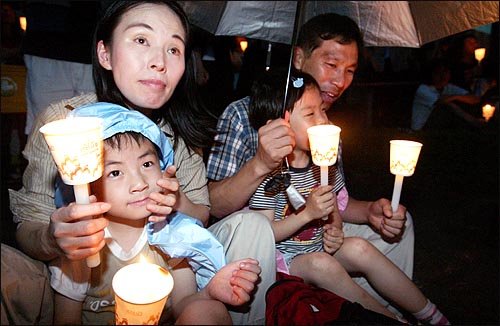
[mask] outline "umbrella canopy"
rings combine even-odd
[[[432,41],[470,29],[495,22],[499,20],[499,1],[305,1],[301,20],[305,21],[319,14],[333,12],[351,17],[359,26],[363,34],[366,46],[392,46],[417,48]],[[225,35],[242,36],[274,42],[291,44],[297,5],[297,1],[179,1],[192,23],[216,35]]]

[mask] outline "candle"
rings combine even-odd
[[[486,49],[484,48],[477,48],[476,50],[475,48],[475,52],[474,50],[476,61],[477,59],[480,63],[485,56],[485,53]]]
[[[340,134],[341,129],[337,126],[333,125],[319,125],[308,128],[307,131],[313,163],[320,166],[320,185],[324,186],[328,185],[328,167],[335,164],[337,159]],[[327,220],[329,216],[326,216],[321,219]]]
[[[321,167],[321,185],[323,186],[328,185],[328,167],[335,164],[337,159],[340,133],[341,129],[337,126],[333,125],[317,125],[307,129],[313,163]]]
[[[165,305],[166,301],[174,286],[174,282],[170,273],[165,269],[155,264],[144,262],[140,262],[125,266],[116,272],[112,280],[112,286],[115,293],[115,316],[117,325],[157,325]]]
[[[76,202],[82,204],[89,204],[89,193],[88,184],[96,180],[102,176],[103,168],[103,151],[102,128],[102,119],[98,118],[82,117],[76,117],[50,122],[39,129],[43,135],[55,162],[64,184],[73,185]],[[87,265],[92,268],[100,265],[99,253],[87,258]]]
[[[494,115],[495,107],[491,105],[487,104],[482,107],[482,115],[485,119],[487,121]]]
[[[422,144],[417,142],[404,140],[390,140],[390,172],[395,175],[395,180],[391,204],[393,212],[397,210],[399,203],[403,180],[404,176],[410,176],[414,173],[420,152]]]

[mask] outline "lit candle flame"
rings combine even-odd
[[[486,121],[487,121],[494,115],[495,107],[490,105],[491,104],[487,104],[483,106],[482,110],[482,114]]]
[[[475,55],[476,61],[477,59],[480,63],[485,56],[485,53],[486,49],[484,48],[479,48],[475,49]]]
[[[20,16],[19,19],[21,29],[25,32],[27,27],[27,20],[25,16]]]

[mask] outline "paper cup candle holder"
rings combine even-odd
[[[334,165],[337,161],[340,133],[341,129],[337,126],[333,125],[317,125],[307,129],[308,136],[313,163],[320,167],[320,183],[322,187],[328,185],[328,167]],[[328,220],[327,215],[322,220]]]
[[[480,64],[483,59],[484,59],[486,53],[486,49],[484,48],[478,48],[474,50],[475,54],[475,59],[479,61]]]
[[[393,212],[397,210],[399,203],[403,180],[404,176],[412,176],[414,173],[420,152],[422,144],[418,142],[403,140],[390,140],[390,172],[395,175],[395,181],[392,198],[391,205]]]
[[[321,185],[323,186],[328,185],[328,167],[333,165],[337,162],[339,139],[341,130],[338,126],[332,125],[317,125],[307,129],[313,163],[320,167],[321,171]]]
[[[112,282],[112,286],[115,293],[115,311],[116,325],[157,325],[169,295],[173,288],[174,284],[172,276],[166,269],[155,264],[141,262],[128,265],[120,269],[114,276]]]
[[[73,186],[76,203],[89,204],[89,193],[88,184],[96,180],[102,176],[103,170],[103,151],[102,128],[102,119],[89,117],[75,117],[54,121],[46,124],[39,130],[43,134],[61,177],[64,183]],[[92,268],[98,266],[100,263],[99,253],[87,258],[87,265]]]

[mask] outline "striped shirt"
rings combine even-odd
[[[219,119],[217,127],[217,134],[215,138],[215,142],[210,152],[207,164],[207,178],[214,181],[219,181],[232,176],[238,172],[248,161],[256,155],[258,144],[258,132],[251,125],[249,119],[249,108],[250,98],[248,96],[230,104],[224,111]],[[341,175],[344,176],[342,158],[342,140],[340,140],[337,161],[336,165]]]
[[[37,221],[49,224],[50,217],[56,208],[54,200],[55,192],[55,182],[58,172],[48,147],[39,129],[48,122],[66,118],[71,107],[76,108],[80,106],[97,102],[96,93],[88,93],[52,104],[38,115],[23,152],[24,157],[29,161],[23,176],[23,186],[19,191],[9,189],[10,207],[13,214],[15,223],[26,221]],[[188,149],[184,141],[180,140],[174,154],[174,163],[177,168],[176,176],[182,190],[193,203],[209,206],[209,202],[206,173],[205,167],[201,156]],[[172,132],[168,125],[164,125],[161,129],[171,136]],[[173,142],[173,138],[169,136],[170,141]]]
[[[307,224],[288,239],[276,243],[276,248],[284,255],[287,266],[295,256],[306,253],[323,251],[323,244],[322,240],[323,231],[322,226],[326,221],[320,219]],[[279,221],[287,218],[294,210],[289,201],[284,186],[277,188],[273,191],[266,191],[265,186],[273,176],[280,173],[282,169],[277,169],[270,174],[265,179],[259,186],[250,200],[250,208],[255,209],[274,210],[274,220]],[[300,194],[306,198],[311,192],[316,187],[320,184],[320,167],[315,165],[311,161],[307,167],[298,169],[290,167],[289,172],[291,176],[291,182]],[[337,193],[345,187],[345,181],[343,176],[337,168],[337,164],[329,167],[328,173],[329,175],[328,179],[333,186],[332,192]]]

